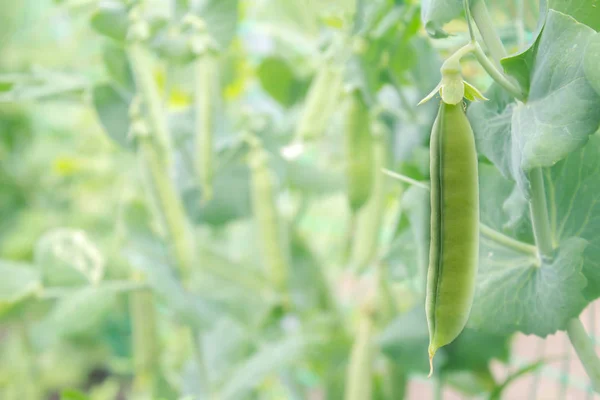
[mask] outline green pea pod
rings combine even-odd
[[[430,337],[429,351],[430,363],[439,348],[450,343],[461,333],[468,319],[473,300],[478,260],[479,214],[477,154],[472,130],[461,104],[451,105],[442,102],[432,132],[430,146],[431,200],[431,232],[430,257],[427,284],[426,311]]]
[[[370,127],[370,121],[369,110],[359,90],[354,90],[350,94],[346,111],[346,121],[345,130],[346,140],[347,186],[348,198],[351,209],[355,212],[359,210],[367,201],[371,194],[373,186],[373,138]]]
[[[376,254],[383,220],[383,214],[385,206],[386,176],[380,171],[387,166],[387,151],[388,153],[387,128],[382,124],[374,125],[373,144],[373,156],[371,172],[373,185],[370,197],[365,205],[359,210],[352,248],[352,263],[355,269],[360,271],[368,265]]]
[[[361,311],[360,321],[357,334],[352,349],[346,377],[345,400],[371,400],[373,389],[372,386],[373,373],[374,343],[373,345],[374,325],[372,311],[366,309]]]
[[[209,201],[213,195],[213,179],[214,173],[213,156],[214,148],[213,141],[215,105],[218,91],[216,87],[218,81],[217,56],[211,52],[208,52],[198,57],[195,63],[195,103],[196,167],[197,173],[202,191],[202,198],[203,202]]]
[[[290,268],[289,249],[288,237],[280,220],[275,199],[273,175],[267,164],[267,153],[259,145],[254,143],[249,158],[251,173],[251,180],[252,206],[255,219],[258,226],[260,247],[264,263],[275,287],[279,290],[285,289]]]
[[[301,141],[307,141],[317,139],[323,135],[334,112],[341,92],[343,80],[342,70],[337,66],[327,61],[319,70],[310,87],[307,95],[304,108],[297,128],[296,137]]]

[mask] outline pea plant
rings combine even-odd
[[[481,0],[305,0],[27,0],[1,11],[0,35],[0,175],[0,398],[9,400],[334,399],[356,400],[442,398],[451,392],[466,398],[502,399],[523,376],[540,374],[551,360],[544,356],[518,363],[513,344],[519,333],[543,338],[563,330],[585,370],[590,393],[600,391],[600,359],[579,315],[600,296],[600,216],[597,156],[600,152],[600,10],[596,0],[485,1]],[[498,364],[510,372],[499,375]]]

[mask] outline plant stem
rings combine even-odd
[[[513,96],[519,100],[523,101],[525,97],[523,93],[520,88],[508,79],[492,62],[485,54],[479,43],[474,43],[474,53],[477,59],[486,72],[491,76],[493,80],[506,90]]]
[[[415,180],[411,178],[404,175],[399,174],[393,171],[386,169],[382,169],[381,172],[391,177],[396,179],[410,184],[419,187],[428,191],[430,190],[430,187],[428,183]]]
[[[156,326],[156,312],[153,293],[149,290],[136,292],[131,294],[130,299],[130,309],[132,321],[132,339],[134,362],[135,377],[134,386],[134,395],[135,399],[151,400],[155,397],[154,388],[159,353]]]
[[[501,233],[486,225],[480,222],[480,233],[484,236],[488,237],[496,242],[505,246],[512,249],[528,255],[532,255],[537,257],[538,253],[537,247],[514,239]]]
[[[191,271],[195,258],[195,250],[192,232],[186,217],[183,204],[167,172],[166,166],[150,138],[139,137],[139,150],[142,162],[142,168],[143,172],[149,171],[149,186],[156,201],[156,208],[162,219],[170,240],[181,277],[185,282]]]
[[[591,381],[592,386],[596,392],[600,393],[600,360],[597,356],[593,342],[587,334],[583,325],[577,317],[568,322],[567,333],[572,345],[576,352],[587,374]]]
[[[196,164],[196,171],[202,191],[202,202],[208,202],[213,196],[213,143],[214,121],[214,105],[217,91],[212,89],[218,81],[216,57],[211,51],[206,53],[198,56],[195,62],[195,130],[196,152],[195,156]]]
[[[551,258],[553,249],[546,197],[544,186],[543,174],[541,168],[535,168],[530,173],[531,194],[530,205],[530,211],[535,240],[541,257]]]
[[[134,75],[137,86],[148,109],[148,115],[152,129],[155,133],[160,144],[161,155],[170,161],[171,154],[172,142],[168,127],[167,115],[164,110],[159,89],[153,75],[151,57],[141,43],[134,42],[128,46],[127,51]]]
[[[494,28],[493,22],[487,8],[484,0],[475,0],[471,8],[471,13],[481,35],[485,44],[498,68],[501,68],[500,60],[508,55],[499,37]]]

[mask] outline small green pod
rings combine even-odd
[[[372,311],[364,308],[361,312],[357,335],[352,347],[346,378],[345,391],[345,400],[369,400],[372,398],[373,386],[372,382],[373,378],[374,345],[373,341],[374,331],[374,324]]]
[[[305,102],[304,109],[299,121],[296,133],[296,138],[301,141],[309,141],[318,139],[323,135],[334,112],[342,89],[343,77],[342,69],[337,66],[330,61],[326,61],[321,67],[311,83]]]
[[[212,198],[213,192],[213,177],[214,173],[213,158],[214,105],[216,101],[217,90],[216,85],[218,78],[216,57],[210,53],[199,57],[195,63],[196,75],[195,101],[196,147],[196,168],[202,190],[202,195],[204,203]]]
[[[386,195],[386,176],[380,171],[387,166],[388,152],[389,148],[388,139],[388,128],[381,123],[376,123],[373,128],[373,156],[371,172],[372,174],[372,188],[370,196],[367,202],[360,210],[357,217],[356,229],[353,239],[351,261],[356,271],[361,271],[372,262],[377,253],[385,207]]]
[[[258,230],[259,244],[263,260],[273,285],[279,290],[285,290],[290,269],[289,241],[288,236],[277,210],[275,195],[274,177],[268,165],[266,151],[256,142],[252,146],[249,158],[249,162],[251,173],[251,191],[252,207]]]
[[[461,104],[452,105],[441,102],[438,114],[432,130],[430,147],[431,199],[431,236],[429,265],[427,281],[426,308],[430,338],[429,355],[431,361],[439,348],[450,343],[460,334],[467,322],[473,301],[478,261],[479,243],[479,205],[477,156],[473,132]]]
[[[374,167],[373,162],[373,138],[370,127],[370,122],[369,109],[360,91],[355,88],[349,95],[345,119],[346,169],[347,191],[349,204],[353,212],[358,211],[369,199],[372,193],[374,177],[373,172]]]

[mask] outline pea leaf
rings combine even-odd
[[[600,123],[600,98],[586,80],[583,67],[583,56],[588,42],[594,34],[593,30],[564,14],[551,10],[548,14],[546,25],[540,37],[531,70],[528,102],[510,107],[504,104],[504,99],[494,99],[492,104],[472,107],[470,115],[476,121],[474,129],[479,142],[488,143],[484,148],[485,153],[505,174],[509,173],[517,181],[523,193],[527,195],[529,188],[527,172],[535,167],[545,167],[553,165],[585,144],[589,136],[596,131]],[[511,114],[510,135],[508,135],[506,119]],[[510,148],[509,158],[501,154]],[[483,122],[486,118],[500,123]],[[494,136],[504,138],[498,141]]]
[[[510,336],[490,333],[466,328],[456,339],[445,348],[445,352],[447,356],[447,360],[444,366],[444,371],[454,371],[465,370],[480,371],[486,368],[489,362],[494,359],[506,362],[510,356]]]
[[[126,7],[122,2],[116,1],[105,1],[100,3],[99,7],[92,16],[91,21],[92,27],[99,33],[112,39],[120,42],[124,42],[126,37],[128,26],[128,12]]]
[[[586,240],[573,237],[563,242],[551,262],[544,261],[539,266],[535,257],[523,254],[482,236],[480,242],[480,259],[475,298],[468,326],[499,334],[508,334],[518,331],[543,337],[565,328],[568,321],[579,314],[586,304],[582,291],[587,283],[582,271],[584,260],[583,255],[587,244]]]
[[[32,296],[41,288],[41,278],[39,273],[29,265],[16,263],[4,260],[0,260],[0,275],[3,279],[0,279],[0,317],[3,316],[16,306]]]
[[[236,31],[238,19],[238,0],[201,0],[196,2],[195,12],[203,19],[207,26],[210,33],[224,50],[234,38]]]
[[[576,19],[577,21],[587,25],[596,31],[600,30],[600,9],[597,0],[549,0],[549,6],[553,9],[569,15]]]
[[[421,20],[427,32],[431,37],[438,38],[443,38],[449,36],[443,29],[443,25],[461,14],[463,8],[461,0],[424,0],[421,5]]]
[[[282,59],[273,57],[269,57],[262,61],[257,71],[259,80],[263,88],[271,97],[284,106],[289,106],[293,104],[296,99],[295,86],[296,83],[293,71],[286,61]]]
[[[310,343],[312,338],[302,335],[293,335],[274,343],[270,343],[256,352],[252,356],[239,366],[227,381],[221,390],[219,397],[225,399],[239,399],[246,393],[260,383],[267,377],[272,374],[280,372],[282,368],[300,360],[305,355],[305,351]]]
[[[573,235],[586,239],[589,243],[585,250],[583,272],[589,282],[584,293],[589,301],[600,296],[600,232],[597,227],[600,219],[600,183],[597,178],[600,171],[600,165],[597,160],[597,156],[600,152],[600,137],[595,134],[584,148],[574,153],[551,169],[546,172],[546,184],[549,200],[549,208],[556,211],[552,214],[551,225],[554,231],[554,240],[560,243]]]
[[[596,93],[600,94],[600,68],[597,67],[600,65],[600,33],[596,33],[590,40],[586,49],[584,59],[584,69],[585,75],[589,83],[596,91]]]
[[[94,107],[97,115],[107,135],[118,144],[125,148],[131,148],[134,143],[128,139],[129,125],[129,107],[131,100],[131,96],[124,91],[118,89],[114,86],[110,84],[101,84],[94,88],[92,94]]]
[[[84,287],[59,300],[48,317],[46,326],[50,327],[50,331],[60,336],[67,336],[83,334],[87,332],[92,331],[97,327],[116,305],[117,294],[111,290],[100,287]]]

